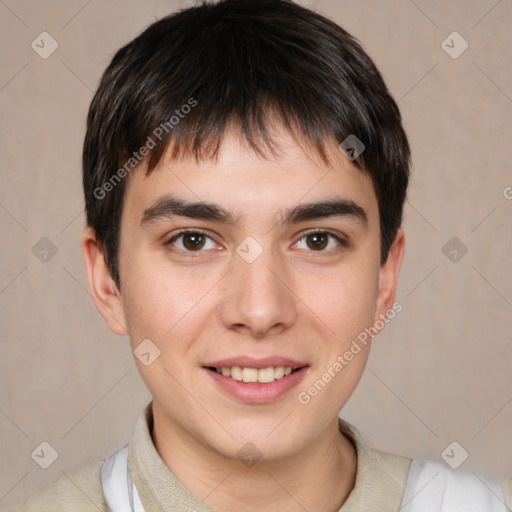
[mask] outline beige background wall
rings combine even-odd
[[[405,308],[377,339],[363,380],[342,415],[359,427],[369,445],[414,457],[441,459],[441,452],[455,440],[470,454],[461,468],[499,476],[512,475],[512,286],[511,269],[512,247],[512,0],[415,0],[323,0],[304,2],[338,22],[359,38],[381,69],[402,110],[414,154],[414,176],[405,215],[407,252],[397,299]],[[150,397],[136,371],[127,339],[110,334],[91,302],[78,240],[84,224],[80,162],[86,112],[100,75],[115,51],[153,21],[180,7],[180,1],[106,0],[1,0],[0,5],[0,119],[1,123],[0,250],[0,334],[2,354],[0,361],[0,508],[6,508],[75,467],[102,457],[129,439],[137,416]],[[46,471],[36,464],[30,454],[45,440],[60,456]],[[58,49],[45,60],[31,48],[31,42],[44,30],[58,42]],[[442,41],[456,30],[470,46],[455,60],[442,48]],[[44,263],[31,252],[42,237],[50,239],[33,252],[50,250]],[[452,37],[445,43],[452,54],[461,50],[462,41]],[[454,236],[460,246],[442,248]],[[456,263],[447,258],[460,257],[465,246],[468,252]]]

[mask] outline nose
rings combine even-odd
[[[223,325],[227,328],[255,338],[261,338],[280,333],[293,325],[297,318],[296,298],[293,292],[293,284],[285,269],[285,265],[272,256],[271,251],[264,251],[253,263],[247,263],[235,253],[233,257],[233,267],[227,278],[227,287],[219,307],[220,318]]]

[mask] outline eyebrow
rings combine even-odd
[[[203,202],[189,202],[173,196],[166,196],[144,211],[141,221],[141,226],[155,222],[159,220],[179,216],[194,219],[200,219],[220,222],[232,226],[239,224],[240,216],[226,210],[215,203]],[[366,211],[360,206],[350,200],[338,198],[317,202],[300,204],[286,211],[279,216],[278,225],[290,225],[305,221],[337,216],[352,217],[362,223],[367,228],[368,218]]]

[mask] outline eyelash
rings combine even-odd
[[[345,239],[329,231],[318,229],[305,232],[294,244],[296,244],[308,236],[316,234],[325,234],[335,239],[341,247],[345,248],[349,247],[349,242]],[[199,229],[186,229],[179,232],[168,240],[165,244],[167,246],[172,246],[173,243],[180,238],[188,234],[198,234],[204,236],[217,243],[215,239],[208,233]],[[172,250],[176,252],[186,253],[188,255],[200,256],[200,254],[206,250],[193,251],[173,248]],[[328,253],[336,249],[332,249],[328,250],[320,250],[318,251],[310,250],[307,252]]]

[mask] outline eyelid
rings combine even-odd
[[[168,238],[170,240],[177,238],[181,235],[189,233],[196,233],[204,235],[214,239],[210,232],[204,230],[199,228],[183,228]]]

